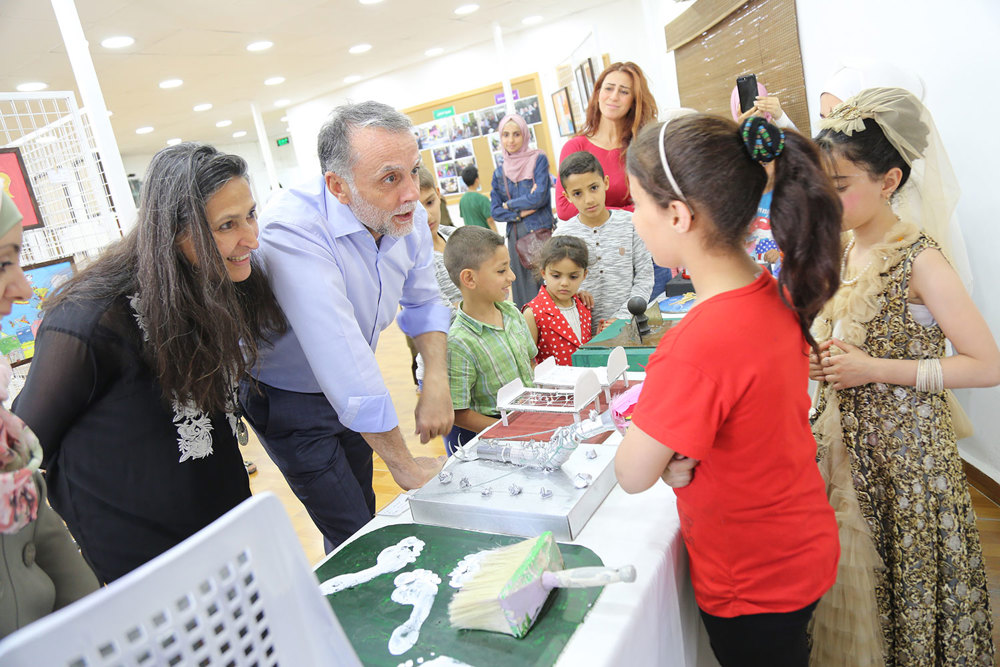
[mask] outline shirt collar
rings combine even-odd
[[[462,310],[462,303],[456,310],[456,319],[461,322],[467,328],[473,331],[477,334],[481,334],[483,330],[487,328],[496,330],[505,329],[508,314],[503,301],[495,304],[501,313],[504,326],[498,327],[485,323],[470,316]]]
[[[361,232],[370,234],[369,230],[356,218],[351,210],[347,205],[340,202],[330,191],[324,182],[323,190],[325,199],[329,229],[334,237],[339,237]]]

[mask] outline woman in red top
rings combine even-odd
[[[628,164],[637,230],[658,263],[687,267],[699,299],[684,319],[663,337],[647,367],[647,379],[616,457],[616,474],[624,491],[642,492],[660,479],[677,488],[677,502],[696,597],[717,658],[722,665],[803,666],[808,664],[807,626],[817,601],[834,583],[839,552],[836,521],[815,461],[816,447],[808,420],[808,350],[816,347],[808,328],[819,309],[838,287],[840,202],[810,141],[793,131],[784,132],[761,118],[749,118],[741,127],[726,119],[692,114],[642,131],[629,153]],[[774,234],[787,256],[778,281],[756,265],[741,247],[767,179],[763,164],[775,161]]]
[[[580,238],[568,236],[556,236],[545,243],[540,254],[541,276],[543,283],[537,296],[524,306],[523,314],[538,350],[534,363],[539,363],[550,357],[555,357],[558,365],[572,365],[571,357],[576,350],[592,338],[591,311],[577,294],[582,281],[586,278],[589,259],[587,246]]]
[[[560,162],[575,151],[588,151],[596,156],[609,181],[606,197],[606,208],[634,210],[625,169],[625,155],[633,138],[643,126],[656,119],[658,111],[655,100],[650,92],[642,69],[633,62],[615,62],[604,70],[597,79],[594,91],[587,106],[585,123],[579,134],[565,144],[560,154]],[[577,215],[577,210],[560,189],[556,197],[558,219],[567,220]]]

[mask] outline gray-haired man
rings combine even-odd
[[[304,186],[279,193],[261,214],[260,251],[264,256],[271,286],[289,322],[289,332],[276,340],[273,349],[262,349],[256,384],[243,382],[240,399],[250,423],[323,534],[328,551],[338,545],[373,517],[372,449],[385,461],[396,482],[405,489],[419,487],[441,468],[442,460],[410,455],[400,431],[398,419],[374,356],[380,332],[396,318],[401,329],[413,338],[427,365],[423,390],[414,415],[422,442],[449,432],[453,419],[445,359],[449,314],[435,281],[431,239],[424,209],[418,205],[417,169],[421,159],[408,117],[381,103],[368,102],[338,106],[320,131],[318,146],[323,175]]]

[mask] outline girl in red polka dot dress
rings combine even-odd
[[[535,364],[554,356],[558,365],[570,365],[573,352],[591,339],[591,312],[578,295],[579,286],[587,275],[588,251],[585,243],[576,237],[564,236],[553,236],[545,245],[539,255],[542,285],[537,296],[524,306],[523,313],[529,329],[538,348]]]

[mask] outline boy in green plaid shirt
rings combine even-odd
[[[459,287],[463,298],[448,334],[447,358],[450,388],[455,414],[454,429],[444,438],[448,455],[497,421],[496,400],[498,389],[519,377],[526,386],[532,386],[532,361],[537,351],[522,314],[513,303],[507,300],[509,288],[516,277],[510,267],[511,260],[503,238],[493,231],[480,227],[462,226],[452,234],[444,251],[444,262],[451,279]]]

